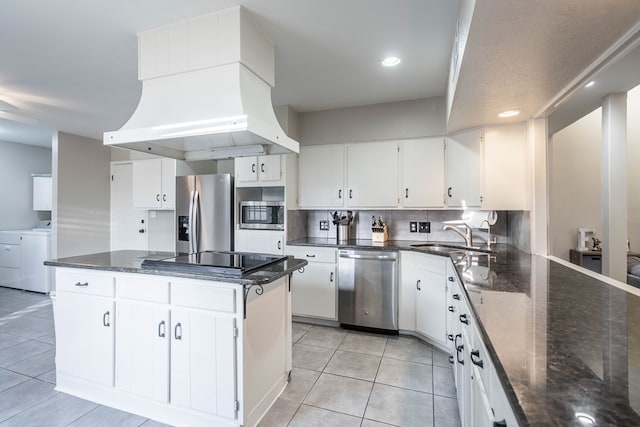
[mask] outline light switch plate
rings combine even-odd
[[[329,229],[329,221],[327,220],[320,220],[320,230],[323,231],[328,231]]]
[[[410,232],[413,233],[417,232],[417,222],[415,221],[411,221],[410,224]]]

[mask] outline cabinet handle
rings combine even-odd
[[[74,285],[77,287],[88,287],[88,282],[80,283],[82,282],[78,282]]]
[[[479,358],[479,350],[472,350],[470,354],[471,356],[471,360],[473,364],[480,367],[481,368],[483,368],[483,360]]]
[[[417,280],[416,284],[417,290],[421,291],[421,287],[420,286],[421,282],[420,278],[419,280]]]
[[[158,336],[162,338],[164,338],[166,335],[166,327],[165,322],[164,320],[160,322],[158,326]]]
[[[460,322],[464,324],[468,325],[469,323],[467,316],[467,314],[461,314],[459,317]]]
[[[252,174],[253,173],[257,172],[256,171],[256,165],[254,162],[251,167]]]
[[[455,310],[454,306],[450,305],[452,306],[448,306],[448,311],[450,312],[454,312]]]
[[[163,194],[162,198],[163,202],[166,202],[167,201],[166,196],[166,194]]]
[[[277,248],[280,250],[282,249],[281,245],[282,246],[280,239],[277,244]]]
[[[460,295],[456,293],[457,294],[453,294],[453,299],[458,300],[460,300]]]
[[[408,198],[408,188],[405,188],[405,198]]]
[[[159,203],[160,199],[160,194],[157,194],[156,197],[156,199]]]
[[[339,199],[342,199],[342,189],[339,189],[338,196]]]
[[[448,333],[447,338],[449,341],[453,341],[454,339],[453,334],[449,334]]]
[[[309,258],[314,258],[317,256],[314,254],[312,255],[306,254],[306,257]]]
[[[453,282],[455,281],[455,278],[453,276],[449,276],[448,279],[448,281]]]
[[[107,311],[103,314],[103,326],[108,327],[110,326],[110,313],[111,312]]]
[[[145,229],[142,228],[137,231],[141,234],[144,234],[145,233]]]
[[[456,358],[457,362],[463,365],[464,365],[464,360],[460,358],[460,353],[462,353],[464,348],[463,344],[457,345],[458,338],[462,338],[462,334],[457,334],[455,337],[454,341],[454,345],[456,349]]]
[[[450,199],[452,196],[451,192],[452,188],[453,187],[448,187],[447,194]]]
[[[333,282],[334,280],[334,272],[330,272],[330,282]]]
[[[353,198],[352,195],[352,189],[350,189],[349,192],[349,198],[352,199]]]
[[[263,163],[261,163],[261,165],[260,169],[263,174],[265,171],[264,166],[265,168],[265,164]]]
[[[507,427],[507,425],[506,420],[502,419],[504,420],[496,421],[493,423],[493,427]]]
[[[177,323],[175,326],[174,331],[174,338],[177,340],[182,340],[182,328],[181,323]]]

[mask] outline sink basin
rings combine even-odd
[[[423,249],[430,252],[434,252],[438,253],[447,254],[454,252],[471,253],[477,253],[484,254],[491,253],[491,251],[485,249],[472,247],[460,246],[449,245],[436,243],[423,243],[411,245],[411,247],[419,249]]]

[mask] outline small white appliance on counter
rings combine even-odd
[[[0,231],[0,286],[4,286],[36,292],[47,293],[51,291],[51,270],[44,266],[44,261],[50,258],[50,230],[33,230],[18,230]]]

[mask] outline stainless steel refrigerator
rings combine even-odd
[[[201,175],[181,176],[176,178],[176,216],[177,232],[176,251],[180,253],[192,253],[209,250],[233,250],[233,178],[228,174],[218,174],[216,175]]]

